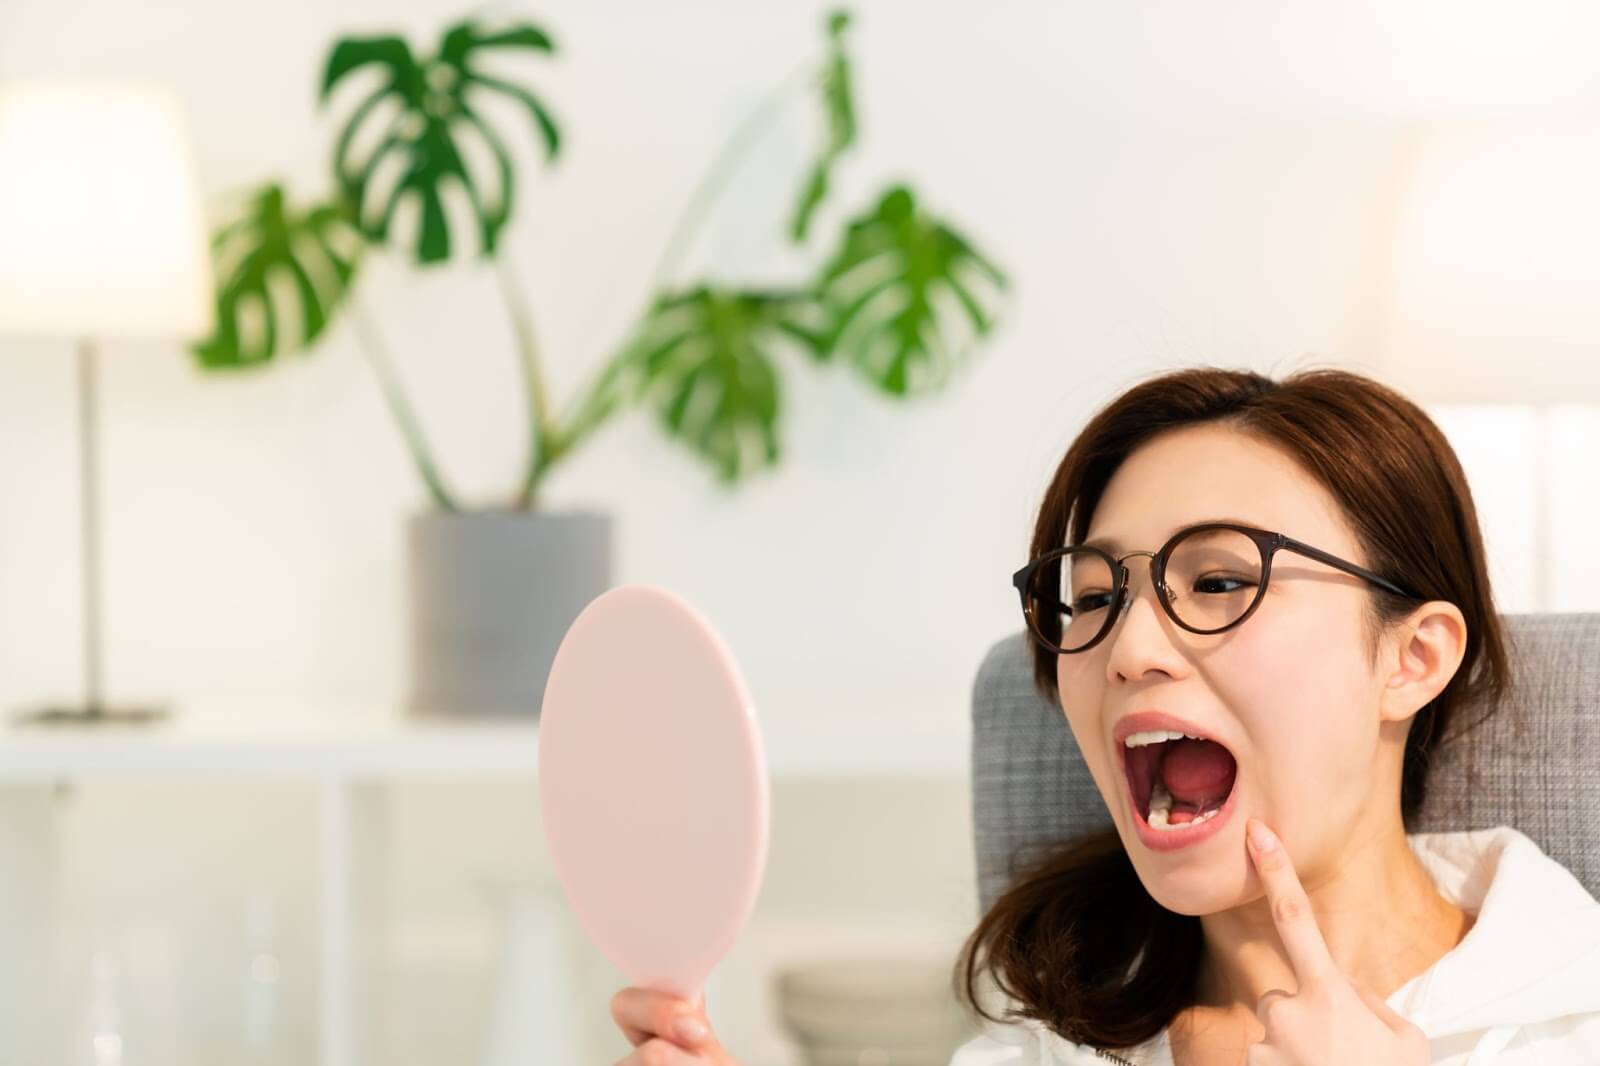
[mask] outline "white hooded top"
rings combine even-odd
[[[1600,904],[1569,871],[1520,831],[1505,825],[1489,829],[1408,835],[1408,842],[1446,899],[1478,917],[1459,944],[1388,996],[1387,1003],[1428,1035],[1433,1066],[1600,1066]],[[1136,1047],[1106,1050],[1071,1042],[1032,1019],[994,1026],[958,1048],[949,1066],[1112,1066],[1174,1066],[1167,1030]]]

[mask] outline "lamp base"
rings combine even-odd
[[[85,705],[47,705],[42,707],[26,708],[12,713],[12,721],[19,725],[102,726],[147,724],[168,719],[171,708],[155,705],[122,706],[99,704]]]

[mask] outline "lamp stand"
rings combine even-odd
[[[168,708],[153,706],[108,706],[102,695],[99,522],[98,507],[98,441],[96,409],[96,352],[92,341],[86,338],[79,342],[77,363],[82,504],[81,508],[83,567],[84,671],[85,701],[77,705],[50,705],[22,710],[14,716],[18,722],[46,724],[77,724],[144,723],[166,718]]]

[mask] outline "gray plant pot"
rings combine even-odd
[[[611,587],[614,516],[597,510],[554,513],[504,511],[467,513],[431,512],[411,516],[408,529],[411,681],[407,701],[409,713],[417,715],[517,715],[537,719],[550,666],[567,629],[587,604]]]

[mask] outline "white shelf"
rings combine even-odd
[[[397,715],[250,711],[231,714],[183,713],[157,724],[96,727],[9,725],[0,732],[0,780],[44,780],[82,775],[156,775],[303,776],[357,778],[426,775],[534,775],[537,767],[537,731],[533,722],[416,720]]]
[[[249,711],[176,713],[168,721],[146,726],[67,727],[8,724],[0,730],[0,782],[42,782],[88,775],[307,776],[362,780],[424,776],[537,776],[538,729],[532,720],[415,718],[396,714],[353,713],[342,709],[322,713]],[[883,716],[817,718],[802,730],[764,727],[763,740],[772,778],[960,776],[967,773],[969,742],[966,732],[940,731]]]
[[[104,776],[215,777],[233,780],[267,777],[302,777],[319,785],[319,870],[321,1044],[319,1066],[370,1066],[354,1027],[361,1000],[353,961],[352,930],[356,845],[372,835],[363,825],[354,787],[363,782],[432,776],[537,778],[539,729],[533,720],[422,718],[393,713],[238,708],[231,713],[187,712],[152,725],[80,726],[3,725],[0,729],[0,783],[27,794],[62,780]],[[784,721],[804,721],[804,728],[763,726],[762,737],[771,779],[912,778],[965,775],[970,745],[965,731],[936,728],[931,716],[894,715],[878,707],[857,713],[807,716],[790,707]],[[48,817],[13,795],[9,808],[15,831],[6,839],[48,841],[53,830]],[[18,870],[18,878],[34,874],[47,884],[49,872]],[[26,927],[36,916],[10,914]]]

